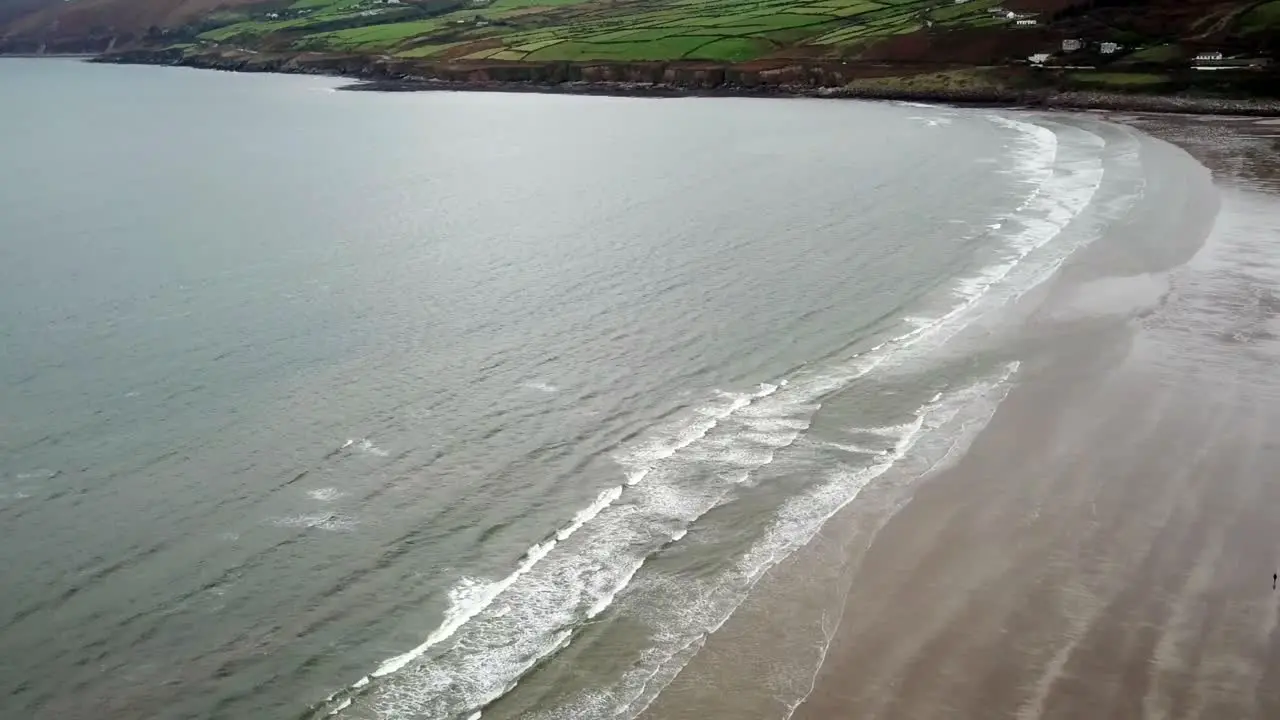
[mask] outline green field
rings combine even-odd
[[[1241,18],[1241,28],[1246,32],[1259,32],[1280,29],[1280,0],[1274,0],[1260,5],[1252,9]]]
[[[1185,52],[1177,45],[1171,44],[1164,44],[1145,48],[1130,55],[1125,59],[1136,62],[1161,63],[1173,62],[1183,57]]]
[[[249,44],[321,51],[393,54],[412,58],[431,57],[447,51],[450,58],[539,62],[566,61],[657,61],[674,60],[740,62],[805,48],[805,56],[847,57],[878,41],[923,30],[929,23],[949,27],[981,26],[993,23],[989,9],[999,0],[975,0],[958,6],[950,0],[561,0],[431,0],[426,5],[401,3],[394,0],[298,0],[272,18],[267,13],[227,15],[225,25],[206,30],[198,38],[207,44]]]
[[[426,36],[439,29],[441,22],[436,20],[427,20],[353,28],[308,36],[300,45],[347,50],[379,49],[398,43],[407,39]]]

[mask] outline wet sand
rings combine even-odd
[[[1222,204],[1207,239],[1191,261],[1158,280],[1146,275],[1108,283],[1119,291],[1102,293],[1102,282],[1077,284],[1075,297],[1120,305],[1156,301],[1130,320],[1054,338],[1050,360],[1028,372],[957,466],[929,481],[886,523],[846,576],[848,594],[815,686],[795,718],[1280,718],[1280,591],[1272,591],[1272,575],[1280,561],[1280,342],[1280,185],[1273,170],[1273,129],[1241,121],[1186,122],[1160,118],[1126,119],[1187,149],[1214,170]],[[1105,246],[1081,263],[1110,264]]]
[[[1280,590],[1272,590],[1272,573],[1280,569],[1280,211],[1279,128],[1254,119],[1116,117],[1187,150],[1214,173],[1154,180],[1164,197],[1073,258],[1016,325],[1026,358],[1017,385],[959,461],[922,479],[904,476],[867,491],[831,521],[808,547],[777,568],[650,709],[649,718],[859,718],[1280,718]]]

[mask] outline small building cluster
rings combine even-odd
[[[1094,45],[1102,55],[1112,55],[1124,48],[1116,42],[1107,42],[1095,43],[1081,38],[1068,38],[1061,41],[1061,53],[1065,55],[1079,52]],[[1043,52],[1030,55],[1027,59],[1032,66],[1043,67],[1053,56],[1053,52]],[[1061,65],[1066,68],[1069,65]]]
[[[1228,58],[1220,51],[1208,51],[1199,53],[1195,56],[1192,66],[1195,70],[1255,69],[1266,67],[1270,64],[1269,59],[1258,57],[1243,57],[1239,56]]]

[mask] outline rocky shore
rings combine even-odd
[[[1280,100],[1273,99],[1189,94],[1150,94],[1068,90],[1050,87],[1024,88],[1000,86],[918,89],[881,82],[869,86],[853,82],[861,77],[916,71],[920,68],[869,67],[840,64],[793,65],[774,67],[669,63],[442,64],[382,57],[310,54],[270,55],[247,52],[191,55],[175,48],[162,50],[134,50],[97,56],[91,62],[180,66],[228,71],[326,75],[355,80],[343,89],[381,92],[453,91],[522,92],[651,97],[724,96],[800,97],[893,100],[963,105],[1018,106],[1048,109],[1260,116],[1280,116]]]

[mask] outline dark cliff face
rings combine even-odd
[[[1280,112],[1280,72],[1200,73],[1188,70],[1172,74],[1162,97],[1143,98],[1132,93],[1094,92],[1073,82],[1069,76],[1010,68],[993,75],[988,83],[965,87],[923,88],[892,82],[904,68],[839,63],[726,65],[702,63],[546,63],[542,64],[429,61],[311,53],[280,54],[212,51],[186,56],[181,49],[134,49],[109,53],[96,59],[100,62],[178,65],[238,72],[269,72],[337,76],[370,83],[362,87],[379,90],[461,89],[647,95],[714,94],[831,96],[990,104],[1019,104],[1074,108],[1140,109],[1176,112],[1226,112],[1273,115]],[[1228,99],[1232,97],[1260,99],[1257,108]],[[883,77],[891,82],[866,85],[854,81]]]
[[[638,63],[563,62],[536,64],[522,63],[452,62],[362,57],[354,55],[234,53],[216,51],[186,56],[181,49],[134,49],[110,53],[97,59],[102,62],[179,65],[236,72],[271,72],[338,76],[379,83],[379,89],[421,89],[434,83],[469,89],[537,89],[564,92],[616,92],[655,94],[730,92],[734,94],[817,94],[845,87],[851,80],[868,74],[844,63],[732,64],[644,62]],[[951,91],[946,98],[980,102],[1014,102],[1026,99],[1025,93],[993,88]],[[936,92],[904,90],[900,96],[921,99],[942,99]]]
[[[729,86],[742,88],[763,87],[795,87],[814,88],[843,86],[851,78],[840,64],[788,65],[777,67],[754,67],[697,63],[567,63],[491,63],[437,62],[363,57],[355,55],[232,53],[213,52],[185,56],[180,49],[156,49],[137,48],[112,53],[101,58],[102,62],[173,64],[240,72],[273,72],[346,76],[366,80],[395,80],[436,81],[477,85],[514,83],[544,85],[557,85],[566,83],[660,85],[690,89],[715,89]]]

